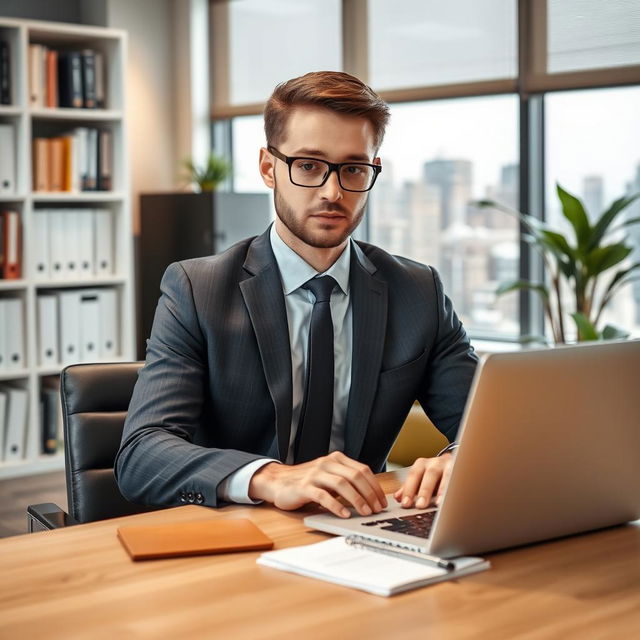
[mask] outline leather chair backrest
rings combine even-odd
[[[67,366],[61,374],[61,395],[64,429],[66,478],[69,514],[79,522],[87,522],[143,512],[151,509],[128,502],[120,493],[113,472],[115,458],[120,444],[124,423],[141,362],[81,364]]]

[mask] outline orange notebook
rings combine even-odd
[[[272,549],[273,541],[262,532],[250,519],[228,519],[216,518],[211,520],[152,525],[130,526],[119,527],[117,533],[121,542],[134,561],[170,557],[200,555],[242,551]]]

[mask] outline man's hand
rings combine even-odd
[[[448,453],[439,457],[429,458],[418,458],[412,466],[401,488],[395,492],[394,496],[401,506],[407,508],[415,507],[421,509],[426,508],[435,497],[435,504],[439,506],[450,476],[453,464],[453,455]]]
[[[283,510],[293,510],[311,502],[317,503],[339,517],[346,518],[350,517],[350,512],[339,500],[340,498],[352,505],[359,514],[365,516],[379,512],[388,505],[383,490],[369,467],[349,458],[338,451],[309,462],[291,466],[277,463],[270,463],[259,469],[252,478],[249,485],[249,496],[255,500],[264,500]]]

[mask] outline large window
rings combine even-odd
[[[393,105],[391,124],[381,150],[383,170],[371,196],[369,216],[369,233],[371,241],[393,252],[437,267],[460,316],[471,331],[516,336],[519,331],[517,301],[515,295],[497,299],[494,292],[501,281],[518,277],[519,260],[518,224],[515,217],[496,210],[476,209],[469,203],[480,198],[494,198],[516,209],[518,205],[517,99],[513,96],[500,96]]]
[[[516,3],[512,0],[459,0],[447,2],[440,0],[404,0],[398,3],[385,0],[370,0],[368,7],[370,51],[369,56],[369,82],[377,89],[391,89],[515,77],[517,71],[516,42]]]
[[[619,195],[640,191],[640,18],[640,4],[635,0],[448,0],[404,0],[398,3],[387,0],[212,0],[213,114],[217,130],[224,130],[222,150],[234,159],[234,191],[265,191],[257,169],[258,148],[263,144],[261,108],[276,83],[315,69],[341,69],[359,76],[391,104],[392,118],[380,153],[384,169],[372,192],[363,237],[389,251],[434,265],[442,276],[447,290],[472,337],[514,337],[545,334],[543,313],[534,292],[496,296],[498,284],[518,278],[538,281],[543,275],[515,217],[499,210],[474,208],[473,201],[488,198],[562,226],[554,190],[556,180],[584,200],[593,217]],[[631,284],[607,310],[607,319],[640,335],[640,283]],[[640,217],[639,203],[628,209],[627,217]],[[640,246],[640,225],[633,230],[636,247]],[[640,261],[640,248],[629,260]]]
[[[583,201],[591,222],[595,221],[613,201],[623,196],[640,193],[640,87],[553,93],[546,98],[546,129],[547,217],[550,223],[568,232],[568,225],[562,216],[554,187],[557,182]],[[613,299],[604,314],[604,320],[640,334],[640,282],[634,282],[621,289]],[[636,226],[628,228],[637,250],[627,259],[627,266],[640,261],[640,229]],[[636,203],[625,210],[624,219],[640,217],[640,203]]]

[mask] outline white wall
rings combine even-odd
[[[176,121],[174,101],[172,15],[173,17],[173,0],[108,0],[106,8],[106,26],[126,30],[129,35],[128,39],[127,118],[128,126],[134,231],[137,234],[139,215],[139,196],[140,192],[172,190],[178,183],[177,161],[175,157],[176,139]]]

